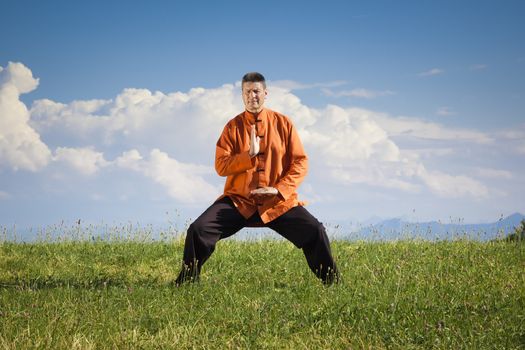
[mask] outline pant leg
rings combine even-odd
[[[188,280],[192,280],[197,278],[200,272],[202,266],[214,251],[216,243],[221,239],[232,235],[244,227],[246,220],[238,211],[229,197],[224,197],[214,203],[193,222],[188,228],[184,246],[183,261],[183,268],[176,281],[176,285],[182,283]]]
[[[291,209],[284,214],[267,224],[267,226],[274,230],[298,247],[302,249],[308,264],[313,273],[325,283],[330,284],[339,280],[339,274],[334,260],[332,256],[329,240],[324,227],[321,223],[302,206],[298,206]]]

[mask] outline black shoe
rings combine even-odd
[[[334,270],[329,270],[328,272],[322,279],[323,284],[328,286],[330,285],[339,284],[341,281],[341,277],[338,270],[336,269]]]
[[[174,282],[174,286],[178,287],[186,283],[194,283],[199,281],[199,273],[198,269],[193,267],[194,266],[183,265],[183,266],[177,278]]]

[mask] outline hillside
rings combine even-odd
[[[324,287],[309,270],[301,251],[288,242],[271,240],[255,242],[222,241],[204,267],[200,282],[177,288],[171,284],[177,274],[182,252],[182,241],[140,243],[124,240],[112,242],[88,242],[68,241],[37,244],[0,242],[0,349],[331,349],[523,349],[525,334],[524,244],[468,241],[442,242],[333,242],[333,251],[343,278],[342,284]]]

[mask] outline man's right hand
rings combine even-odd
[[[250,146],[249,153],[250,157],[254,157],[255,156],[259,153],[260,149],[260,144],[259,146],[260,138],[260,137],[256,135],[256,130],[255,125],[252,125],[251,129],[250,142]]]

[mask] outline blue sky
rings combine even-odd
[[[220,191],[224,181],[213,172],[214,144],[225,122],[242,110],[238,82],[245,71],[260,70],[269,80],[268,106],[289,115],[296,124],[310,157],[311,171],[300,191],[312,212],[322,220],[362,220],[402,216],[414,220],[462,218],[468,222],[493,221],[517,211],[524,212],[525,134],[525,4],[521,1],[324,1],[250,2],[230,1],[185,2],[181,1],[126,2],[122,1],[0,1],[0,68],[0,224],[24,226],[55,223],[63,220],[164,222],[176,212],[183,218],[193,218],[206,208]]]

